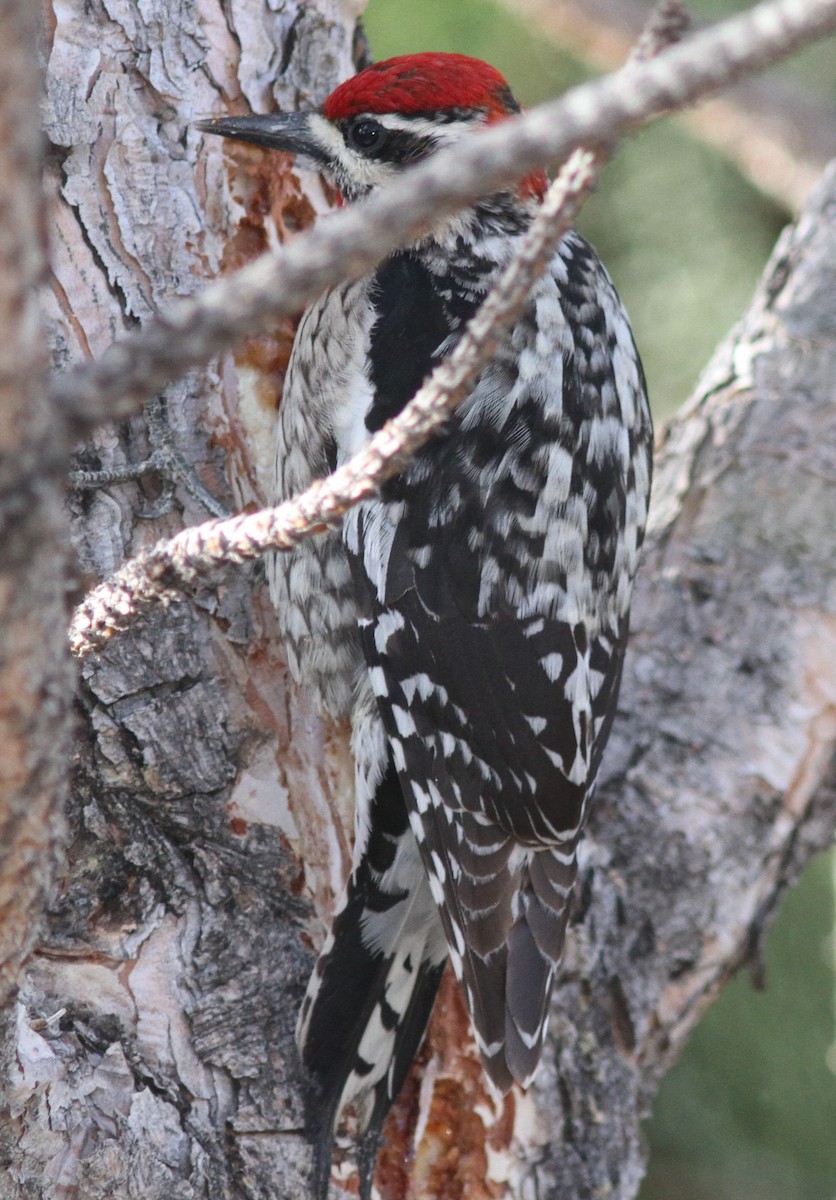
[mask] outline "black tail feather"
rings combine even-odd
[[[363,1200],[370,1197],[381,1127],[401,1087],[423,1037],[446,960],[446,944],[407,817],[397,776],[391,767],[375,792],[368,836],[348,883],[344,904],[335,917],[332,932],[316,966],[300,1021],[299,1035],[301,1054],[311,1084],[306,1106],[306,1132],[314,1144],[313,1188],[316,1200],[327,1198],[335,1129],[344,1103],[355,1106],[358,1122],[357,1156]]]

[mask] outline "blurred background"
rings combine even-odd
[[[577,224],[603,257],[628,307],[646,370],[657,426],[688,397],[714,349],[746,308],[780,230],[789,220],[818,164],[836,150],[836,40],[831,38],[766,76],[759,88],[766,107],[759,113],[757,96],[747,96],[738,107],[756,118],[754,127],[739,126],[740,112],[703,108],[699,134],[673,119],[656,124],[623,144]],[[835,857],[814,862],[786,902],[765,946],[766,991],[756,992],[745,974],[734,980],[708,1013],[658,1094],[646,1132],[650,1147],[649,1170],[639,1200],[836,1200],[836,938],[834,934]],[[534,105],[619,62],[641,8],[637,0],[578,0],[570,4],[537,0],[369,0],[365,22],[374,59],[429,49],[462,52],[486,59],[502,70],[522,104]],[[750,6],[721,0],[694,0],[689,10],[708,21]],[[791,143],[795,162],[781,157],[788,136],[786,122],[804,127],[801,139]],[[719,138],[737,141],[732,161],[710,144]],[[776,128],[785,119],[774,144],[760,134]]]

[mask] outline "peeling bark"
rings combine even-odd
[[[426,1045],[391,1118],[377,1182],[384,1197],[633,1197],[644,1165],[638,1128],[658,1081],[715,991],[753,951],[783,892],[813,853],[833,840],[836,623],[831,552],[834,511],[832,383],[836,371],[836,170],[831,170],[797,229],[782,239],[751,312],[709,368],[697,399],[669,431],[659,457],[651,539],[640,578],[624,691],[589,835],[565,966],[556,992],[550,1045],[534,1090],[496,1104],[486,1094],[459,992],[447,978]],[[81,668],[67,862],[43,931],[0,1032],[0,1200],[103,1200],[107,1196],[176,1200],[304,1197],[311,1155],[301,1132],[301,1084],[292,1031],[320,932],[347,863],[352,798],[345,731],[327,726],[288,685],[259,571],[239,571],[215,591],[147,619]],[[356,4],[217,2],[66,0],[46,24],[54,289],[46,310],[59,363],[98,354],[114,336],[209,276],[238,265],[327,206],[320,185],[248,148],[201,147],[184,122],[195,115],[319,99],[349,72]],[[276,402],[292,334],[289,324],[167,390],[165,402],[178,444],[206,486],[232,509],[260,500]],[[79,590],[152,541],[204,516],[196,500],[178,488],[173,510],[149,519],[162,489],[155,478],[71,496]],[[142,419],[102,431],[78,453],[86,469],[122,467],[147,455],[148,432]]]

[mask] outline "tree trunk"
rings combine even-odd
[[[344,732],[329,728],[289,691],[269,604],[257,572],[241,572],[200,603],[159,613],[80,670],[68,863],[40,942],[21,979],[17,1009],[8,1009],[3,1054],[0,1196],[80,1197],[301,1196],[308,1167],[308,1147],[300,1135],[300,1082],[292,1044],[295,1017],[313,960],[308,925],[319,935],[305,888],[306,877],[326,903],[346,862],[347,837],[333,838],[333,806],[349,828],[350,768]],[[285,4],[279,14],[252,2],[135,5],[128,0],[56,3],[46,30],[48,169],[54,288],[46,309],[58,366],[97,354],[119,334],[167,302],[263,251],[275,229],[305,225],[325,199],[315,178],[301,182],[286,166],[245,149],[229,160],[215,138],[205,148],[187,121],[219,110],[318,102],[350,71],[354,18],[350,3]],[[163,400],[176,444],[206,487],[232,509],[261,501],[260,470],[292,337],[289,326],[169,388]],[[70,494],[77,564],[76,595],[143,546],[208,514],[180,485],[171,510],[154,519],[168,490],[155,472],[132,483]],[[102,430],[78,455],[81,469],[118,470],[146,459],[152,447],[144,419]],[[63,645],[66,619],[45,611]]]
[[[782,240],[751,312],[713,362],[694,402],[668,433],[658,461],[651,535],[634,608],[634,630],[620,706],[586,846],[572,934],[554,1004],[550,1044],[534,1089],[497,1105],[486,1093],[456,986],[446,979],[422,1058],[390,1120],[378,1181],[384,1197],[633,1197],[644,1165],[638,1130],[656,1084],[712,995],[752,952],[783,891],[814,852],[833,841],[836,637],[831,555],[836,499],[822,484],[833,468],[832,380],[836,374],[836,170],[831,170],[796,229]],[[344,730],[328,726],[288,684],[258,570],[231,573],[217,590],[146,619],[81,668],[67,867],[2,1032],[0,1200],[297,1198],[306,1195],[311,1154],[300,1130],[302,1083],[292,1032],[321,928],[348,861],[352,776]],[[253,148],[204,144],[184,123],[198,115],[318,102],[350,70],[357,5],[328,0],[271,7],[250,2],[70,0],[49,10],[47,117],[54,287],[47,309],[58,364],[99,353],[118,333],[208,277],[241,264],[327,206],[320,184]],[[293,331],[283,328],[168,389],[163,402],[177,447],[209,491],[232,509],[261,500],[272,424]],[[71,494],[79,591],[156,538],[204,518],[199,489],[178,482],[170,510],[167,484],[153,471],[132,482]],[[157,406],[150,418],[103,431],[79,452],[84,470],[117,470],[142,461],[166,439]]]

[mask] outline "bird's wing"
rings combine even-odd
[[[367,664],[434,896],[439,904],[453,961],[465,987],[486,1066],[499,1087],[530,1076],[541,1046],[547,1001],[563,938],[568,898],[575,872],[574,849],[615,701],[625,638],[628,602],[647,505],[650,431],[640,367],[619,302],[585,243],[575,240],[566,249],[573,270],[561,259],[536,293],[531,307],[447,429],[374,501],[351,513],[345,530]]]

